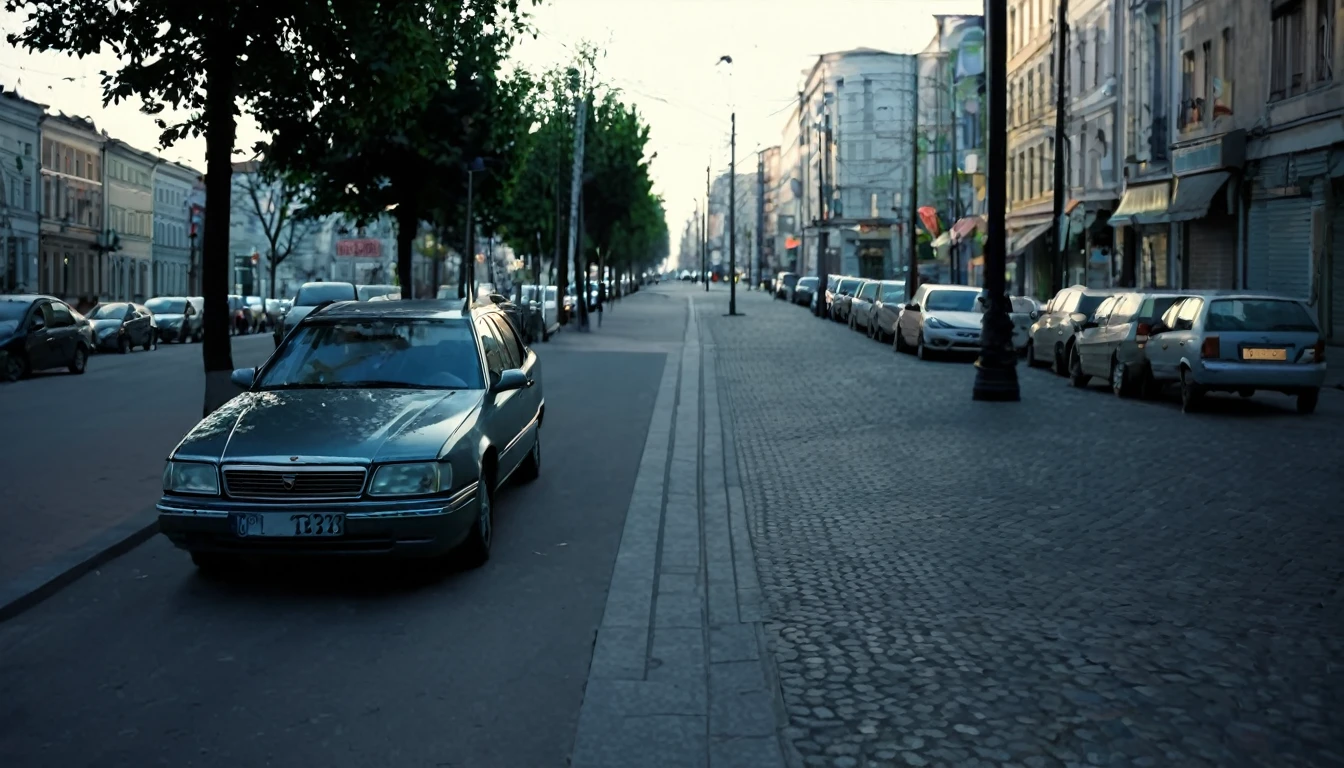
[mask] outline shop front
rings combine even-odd
[[[1015,288],[1016,295],[1033,296],[1041,300],[1048,300],[1051,286],[1052,259],[1049,253],[1047,234],[1052,226],[1047,220],[1016,232],[1009,238],[1006,269],[1011,278],[1010,290]]]
[[[1238,279],[1237,256],[1240,205],[1239,182],[1245,162],[1246,133],[1239,130],[1212,139],[1172,148],[1172,165],[1175,176],[1169,215],[1176,237],[1176,275],[1181,288],[1227,290],[1241,287]]]
[[[1116,232],[1116,250],[1121,254],[1120,283],[1123,287],[1152,288],[1167,288],[1172,286],[1170,262],[1170,226],[1168,212],[1171,200],[1169,179],[1145,183],[1137,183],[1127,187],[1117,208],[1107,222]]]

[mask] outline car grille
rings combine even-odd
[[[285,471],[281,469],[224,469],[225,489],[230,496],[237,498],[358,498],[362,493],[367,472],[363,469]]]

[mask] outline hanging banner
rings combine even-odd
[[[936,208],[929,206],[925,206],[917,209],[917,213],[921,223],[926,231],[930,234],[935,237],[942,232]]]

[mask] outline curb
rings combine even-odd
[[[11,582],[0,586],[0,622],[6,621],[37,605],[100,566],[132,550],[158,533],[158,522],[156,517],[150,523],[130,522],[106,531],[82,547],[65,554],[48,563],[30,569]]]

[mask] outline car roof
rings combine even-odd
[[[27,303],[31,303],[40,300],[56,300],[56,297],[40,294],[5,294],[0,296],[0,301]]]
[[[345,301],[329,304],[310,317],[325,319],[366,319],[389,318],[418,319],[463,319],[462,300],[413,299],[372,302],[364,301]],[[470,315],[475,316],[490,311],[499,311],[495,306],[478,304],[472,307]]]
[[[970,286],[950,284],[941,284],[931,283],[924,286],[929,289],[950,290],[979,293],[984,292],[982,288],[974,286]]]

